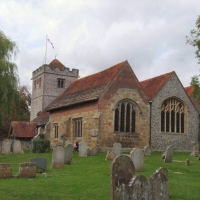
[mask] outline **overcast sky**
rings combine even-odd
[[[16,61],[21,85],[27,85],[31,86],[31,80],[32,72],[44,63],[46,43],[46,34],[54,46],[54,50],[49,42],[47,45],[47,64],[51,62],[55,57],[67,67],[71,68],[79,69],[80,78],[100,71],[126,60],[127,60],[140,81],[173,71],[175,71],[184,86],[188,86],[193,75],[199,74],[199,66],[195,57],[195,48],[186,44],[186,35],[189,35],[190,30],[195,28],[195,23],[200,13],[200,0],[0,0],[0,29],[7,36],[17,43],[20,52],[17,56]]]

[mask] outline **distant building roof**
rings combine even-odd
[[[119,63],[107,69],[89,76],[73,81],[65,91],[52,103],[48,106],[47,111],[59,108],[65,107],[76,104],[90,101],[98,99],[98,98],[117,74],[118,74],[120,70],[127,62],[128,61],[124,61],[124,62]]]
[[[61,70],[65,68],[66,68],[59,60],[55,59],[49,64],[50,68],[54,68],[57,67],[61,69]]]
[[[32,122],[16,121],[11,121],[11,125],[9,133],[10,137],[12,134],[12,136],[20,138],[32,138],[37,134],[36,129],[37,124],[36,122]]]
[[[175,71],[171,72],[155,77],[140,82],[140,84],[142,88],[147,96],[149,100],[152,100],[158,93],[162,88],[173,73],[176,73],[174,72]]]

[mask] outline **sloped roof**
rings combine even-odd
[[[45,111],[40,112],[38,116],[34,119],[32,121],[37,123],[37,126],[39,126],[47,124],[48,120],[49,122],[49,117],[50,113],[48,111],[44,110]]]
[[[11,128],[12,132],[10,134],[14,136],[14,137],[29,138],[33,138],[36,134],[36,129],[37,123],[33,122],[16,121],[11,121]]]
[[[65,91],[52,103],[48,106],[47,111],[72,105],[76,104],[90,101],[98,99],[98,98],[117,74],[119,73],[120,69],[128,62],[126,61],[119,63],[107,69],[89,76],[73,81]]]
[[[142,81],[140,83],[141,86],[147,96],[149,100],[152,100],[157,94],[165,84],[172,74],[176,72],[173,71],[168,73],[167,73],[153,78]]]
[[[184,88],[187,94],[191,100],[191,101],[195,107],[199,114],[200,114],[200,105],[198,101],[192,94],[194,89],[193,86],[189,86]]]
[[[49,66],[51,69],[57,67],[61,69],[61,70],[65,68],[66,68],[59,60],[55,59],[49,64]]]

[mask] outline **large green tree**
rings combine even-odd
[[[4,126],[9,123],[9,121],[11,118],[13,113],[13,109],[16,108],[16,100],[18,95],[17,90],[19,81],[17,71],[17,66],[16,64],[12,62],[15,58],[18,52],[18,48],[15,42],[13,41],[9,38],[1,31],[0,32],[0,127]]]
[[[196,25],[195,28],[190,31],[190,36],[186,36],[186,40],[187,44],[189,44],[197,48],[195,52],[196,58],[198,59],[198,63],[200,63],[200,17],[199,15],[196,21]]]

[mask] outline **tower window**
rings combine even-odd
[[[64,83],[65,79],[57,79],[57,84],[58,88],[64,88]]]

